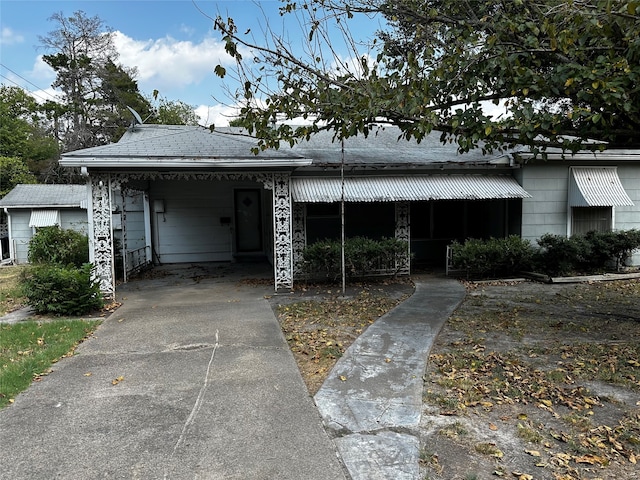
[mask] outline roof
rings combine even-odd
[[[492,165],[509,164],[509,158],[505,155],[484,155],[481,149],[475,149],[463,154],[459,153],[457,143],[453,142],[441,143],[441,132],[434,131],[419,142],[414,139],[403,139],[399,128],[395,126],[381,126],[372,130],[367,137],[360,135],[347,138],[342,142],[334,139],[334,133],[330,131],[322,131],[315,134],[307,141],[302,141],[294,146],[293,150],[313,160],[313,166],[339,166],[342,162],[342,152],[344,148],[344,163],[350,165],[397,167],[434,166],[440,168],[448,164],[459,166]]]
[[[370,176],[348,177],[344,178],[344,199],[348,202],[452,200],[508,199],[513,198],[527,198],[531,196],[509,175],[501,175],[459,174],[455,175],[437,174],[438,175],[384,176]],[[297,202],[336,202],[342,200],[342,179],[335,177],[292,177],[292,199]]]
[[[49,207],[54,208],[87,208],[87,187],[83,185],[49,184],[18,184],[4,197],[0,201],[0,207],[11,208],[45,208]]]
[[[633,202],[627,194],[618,176],[616,167],[571,167],[571,171],[569,187],[569,206],[574,207],[627,206],[634,206]]]
[[[366,137],[359,135],[340,141],[335,139],[332,131],[321,131],[291,147],[286,143],[278,149],[268,149],[256,155],[251,151],[258,145],[258,140],[248,135],[247,130],[231,127],[221,128],[211,131],[205,127],[141,124],[127,131],[117,143],[69,152],[62,155],[60,165],[72,167],[107,168],[254,168],[315,166],[319,167],[339,166],[344,159],[345,164],[369,167],[394,167],[435,166],[442,168],[445,164],[462,165],[510,165],[507,156],[483,155],[479,149],[463,154],[458,154],[456,142],[443,144],[440,140],[440,132],[434,132],[421,141],[401,139],[399,129],[393,125],[375,129]]]
[[[289,148],[280,150],[269,150],[255,155],[251,150],[257,146],[257,140],[247,134],[246,130],[231,127],[212,131],[201,126],[185,126],[142,124],[129,129],[117,143],[83,149],[63,154],[60,164],[64,166],[76,167],[123,168],[194,168],[229,167],[252,168],[296,166],[310,164],[311,162]]]

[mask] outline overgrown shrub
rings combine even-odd
[[[89,261],[89,253],[88,236],[71,229],[62,229],[57,226],[41,227],[32,238],[29,243],[28,259],[30,263],[38,264],[43,263],[55,264],[65,266],[70,264],[75,266],[80,267]]]
[[[503,276],[507,277],[515,275],[524,270],[530,269],[533,261],[534,249],[528,240],[524,240],[514,235],[506,238],[492,238],[487,240],[469,239],[462,243],[456,242],[452,244],[453,265],[455,269],[465,270],[468,276],[476,278],[483,278]]]
[[[364,277],[378,273],[395,274],[397,261],[407,254],[408,249],[405,241],[392,238],[377,240],[361,237],[354,237],[345,240],[345,267],[347,277],[352,278]],[[308,277],[335,280],[341,276],[341,243],[336,240],[325,240],[317,242],[306,247],[303,252],[304,261],[302,267],[303,274]]]
[[[81,315],[103,307],[103,301],[98,282],[92,278],[92,266],[87,263],[80,267],[49,264],[42,263],[33,266],[24,272],[21,282],[21,286],[30,306],[39,314],[66,315]]]
[[[89,255],[88,237],[82,233],[53,226],[40,228],[30,241],[28,259],[32,265],[23,272],[20,283],[23,292],[27,299],[27,303],[39,314],[64,315],[81,315],[103,307],[103,301],[98,282],[92,276],[92,265],[88,263]]]

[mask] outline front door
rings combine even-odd
[[[235,192],[235,216],[236,238],[236,253],[262,252],[263,247],[262,240],[261,191],[258,189],[237,189]]]

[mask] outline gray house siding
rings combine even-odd
[[[29,226],[31,215],[31,209],[9,209],[11,227],[11,238],[13,242],[14,254],[13,262],[20,263],[28,263],[28,244],[33,236],[34,228]],[[87,211],[83,209],[60,209],[60,227],[64,229],[72,229],[87,234],[88,230],[88,226]]]
[[[570,219],[568,202],[569,164],[555,165],[547,163],[526,165],[518,174],[517,178],[523,187],[533,197],[523,199],[522,223],[522,237],[534,242],[545,234],[564,235],[570,234]],[[618,175],[625,190],[635,205],[631,206],[613,206],[613,230],[619,230],[640,229],[640,166],[627,166],[623,165],[617,167]],[[640,252],[631,260],[634,265],[640,264]],[[601,166],[608,166],[603,162]]]

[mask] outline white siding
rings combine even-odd
[[[264,192],[262,185],[255,182],[197,181],[158,181],[153,183],[150,190],[150,199],[152,207],[151,218],[153,229],[153,246],[155,253],[155,259],[163,263],[231,261],[234,253],[233,228],[234,215],[233,194],[234,188],[257,188]],[[164,200],[164,214],[153,211],[154,200]],[[229,217],[232,223],[227,225],[220,223],[223,217]],[[263,192],[263,212],[267,211],[264,207],[265,196]]]

